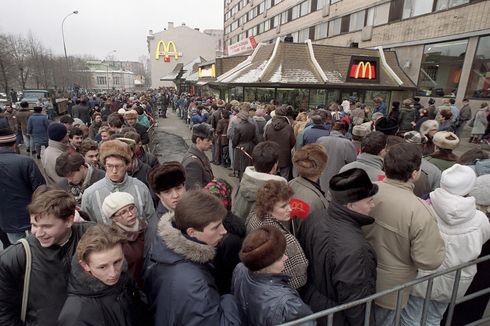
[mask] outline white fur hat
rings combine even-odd
[[[469,195],[475,197],[477,205],[488,206],[490,206],[490,174],[486,174],[486,175],[479,176],[476,180],[475,184]]]
[[[107,220],[111,219],[114,214],[122,208],[131,204],[135,204],[134,198],[131,194],[124,192],[116,192],[108,195],[104,200],[102,207],[102,213]]]
[[[440,187],[450,193],[455,195],[464,196],[470,193],[474,186],[476,181],[476,174],[473,169],[468,166],[458,164],[454,164],[453,166],[449,168],[442,172],[440,183]]]

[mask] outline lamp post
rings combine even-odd
[[[66,48],[64,33],[64,23],[66,19],[70,16],[74,14],[78,14],[79,12],[76,10],[67,15],[63,18],[61,26],[62,32],[63,45],[64,49],[64,53],[66,61],[68,61],[67,53]]]

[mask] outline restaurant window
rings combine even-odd
[[[374,107],[374,103],[373,99],[376,97],[381,97],[388,108],[391,98],[391,92],[389,91],[370,90],[366,90],[365,94],[364,103],[368,106],[372,108]]]
[[[357,12],[350,15],[349,30],[349,32],[360,30],[364,27],[365,15],[365,11],[363,10],[358,12]]]
[[[424,96],[455,97],[460,80],[467,44],[467,40],[458,40],[449,42],[429,44],[425,45],[420,71],[418,87],[418,94]]]
[[[310,90],[308,107],[311,109],[319,106],[320,105],[325,105],[326,93],[327,91],[324,89],[312,89]]]
[[[436,11],[448,9],[453,7],[469,3],[471,1],[467,0],[437,0]]]
[[[490,36],[486,36],[484,37],[480,37],[478,45],[474,59],[468,83],[467,92],[467,97],[480,98],[490,98]]]
[[[326,94],[326,102],[325,102],[327,109],[329,105],[334,102],[338,102],[340,98],[340,90],[328,90]]]
[[[432,11],[433,4],[433,0],[405,0],[404,3],[403,9],[402,18],[406,18],[413,17],[429,13]]]
[[[366,26],[377,26],[388,23],[389,12],[390,8],[390,3],[386,3],[381,5],[373,7],[368,9],[367,13]]]
[[[320,24],[315,26],[315,30],[314,39],[316,40],[320,39],[325,38],[327,37],[327,33],[328,27],[327,23],[322,23]]]
[[[298,41],[296,42],[302,43],[309,39],[309,28],[305,28],[307,29],[300,30],[298,33]]]
[[[329,21],[328,31],[328,35],[329,37],[334,36],[340,34],[341,26],[341,18],[339,18]]]
[[[254,100],[254,101],[262,103],[269,103],[273,98],[274,100],[275,93],[275,89],[273,88],[257,88],[256,91],[256,97]]]
[[[248,102],[252,102],[256,101],[256,88],[254,87],[244,87],[244,101]]]
[[[240,102],[244,101],[243,100],[243,87],[239,86],[238,87],[234,87],[230,89],[230,101],[232,100],[236,100]]]
[[[277,100],[279,104],[286,105],[292,105],[296,113],[302,110],[306,110],[308,106],[309,90],[307,89],[303,89],[281,88],[277,88]]]

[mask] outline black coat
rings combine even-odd
[[[139,123],[136,123],[136,124],[132,126],[137,132],[140,135],[142,144],[145,145],[149,143],[149,137],[147,129],[145,126]]]
[[[118,283],[112,286],[108,286],[84,271],[82,269],[76,256],[72,261],[72,267],[67,290],[68,296],[59,316],[57,326],[105,325],[107,326],[111,325],[126,326],[136,325],[137,323],[133,321],[135,317],[133,310],[136,304],[133,304],[135,291],[130,278],[126,271],[122,273]]]
[[[184,167],[186,177],[185,186],[187,190],[200,189],[206,186],[213,178],[213,174],[211,166],[208,158],[205,153],[198,149],[195,144],[192,144],[184,155],[182,163]]]
[[[84,122],[87,126],[90,122],[91,111],[89,107],[90,106],[84,105],[79,104],[74,106],[73,105],[72,112],[73,118],[78,118]]]
[[[29,298],[25,325],[48,326],[56,325],[57,318],[67,297],[67,285],[71,267],[71,261],[76,249],[79,240],[86,230],[93,223],[75,223],[72,227],[72,234],[68,242],[62,247],[56,245],[46,248],[41,247],[38,240],[31,235],[27,237],[32,252],[32,267],[29,290]],[[0,254],[0,325],[19,326],[24,325],[20,320],[20,315],[25,267],[25,254],[24,247],[19,243],[11,246]]]
[[[314,313],[345,303],[366,297],[376,292],[376,271],[377,263],[376,254],[374,250],[364,237],[361,226],[374,223],[374,218],[354,212],[332,201],[328,208],[313,212],[302,224],[298,234],[298,239],[310,263],[308,269],[308,281],[303,290],[303,300],[310,305]],[[365,305],[360,305],[334,315],[334,325],[363,325],[365,310]],[[326,317],[318,321],[318,325],[326,325]],[[374,326],[374,315],[371,313],[371,321]]]
[[[235,150],[234,169],[243,173],[246,167],[252,165],[252,161],[243,151],[247,153],[251,156],[254,146],[257,144],[256,131],[255,125],[247,121],[242,121],[236,125],[234,131],[232,141],[232,145]]]

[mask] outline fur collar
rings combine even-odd
[[[185,237],[183,233],[172,225],[172,221],[174,220],[174,212],[168,212],[162,216],[158,225],[159,235],[169,249],[189,260],[196,263],[206,263],[214,259],[216,249],[211,246],[197,242]]]

